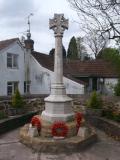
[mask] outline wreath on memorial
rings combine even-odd
[[[77,129],[78,130],[81,124],[82,119],[83,117],[82,113],[78,112],[75,114],[75,119],[77,123],[76,125]]]
[[[52,126],[52,136],[61,137],[66,137],[66,136],[68,132],[68,126],[64,123],[66,122],[55,122]]]
[[[33,126],[37,127],[37,129],[39,132],[41,128],[41,124],[40,119],[38,116],[33,116],[31,120],[32,127]]]

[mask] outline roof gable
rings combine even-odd
[[[0,50],[7,48],[7,47],[17,41],[19,41],[19,38],[14,38],[12,39],[11,39],[0,41]]]

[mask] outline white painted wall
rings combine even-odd
[[[50,93],[50,89],[51,79],[52,72],[41,66],[33,56],[31,54],[30,61],[31,59],[30,66],[30,71],[31,71],[30,75],[31,83],[30,93],[33,94],[48,94]]]
[[[64,77],[63,79],[66,89],[66,93],[69,94],[84,94],[85,90],[84,92],[84,85],[82,84],[76,83],[76,82]]]
[[[25,93],[24,92],[24,87],[23,89],[24,83],[24,51],[17,42],[14,42],[13,44],[3,50],[1,50],[0,55],[0,96],[8,95],[7,94],[7,82],[10,81],[18,81],[19,83],[19,89],[21,94]],[[7,68],[7,53],[18,54],[18,69],[11,69]]]
[[[30,67],[31,73],[31,93],[34,94],[50,94],[50,89],[53,77],[54,72],[51,71],[41,66],[33,56],[31,56],[31,69]],[[84,94],[84,85],[77,83],[69,79],[64,77],[63,79],[64,81],[65,87],[66,85],[66,90],[67,94]]]
[[[105,93],[109,95],[113,95],[114,91],[114,87],[116,83],[117,85],[117,80],[118,82],[117,78],[106,78],[104,84],[105,82],[104,93]]]

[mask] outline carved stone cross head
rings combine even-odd
[[[49,20],[49,28],[52,29],[53,29],[55,35],[59,35],[60,36],[61,35],[62,36],[65,29],[68,29],[68,19],[66,19],[64,18],[64,14],[54,14],[54,18]]]

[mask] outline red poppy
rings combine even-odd
[[[31,120],[31,122],[32,126],[36,126],[39,131],[41,129],[41,125],[40,118],[38,116],[33,116]]]
[[[62,137],[66,137],[66,136],[68,132],[68,126],[64,123],[66,122],[55,122],[52,126],[52,134],[53,136]]]
[[[75,114],[75,118],[77,123],[76,127],[77,125],[77,130],[78,130],[81,124],[82,118],[83,117],[82,113],[78,112]]]

